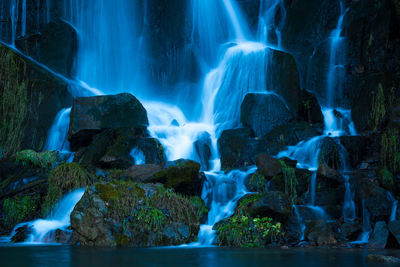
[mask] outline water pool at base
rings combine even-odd
[[[381,264],[367,262],[365,257],[369,254],[381,254],[400,257],[400,250],[358,250],[324,249],[239,249],[217,248],[168,248],[136,249],[132,248],[120,249],[98,249],[63,246],[0,246],[0,252],[1,266],[11,266],[15,267],[24,266],[118,266],[171,266],[175,267],[184,266],[218,267],[225,266],[233,267],[240,266],[247,266],[251,267],[264,266],[272,267],[277,266],[282,267],[297,266],[320,267],[357,266],[383,266]],[[389,264],[383,264],[384,266],[392,266]]]

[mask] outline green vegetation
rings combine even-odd
[[[79,188],[84,187],[91,183],[90,179],[85,169],[77,163],[66,163],[58,166],[51,172],[48,181],[49,185],[47,194],[42,209],[44,216],[47,216],[49,212],[54,205],[64,194],[72,191]]]
[[[390,171],[394,173],[400,172],[400,151],[399,138],[400,138],[398,130],[393,128],[389,128],[382,134],[380,143],[381,149],[380,153],[381,159],[381,164]]]
[[[218,243],[220,246],[239,247],[264,247],[268,244],[276,244],[280,242],[284,234],[283,232],[281,223],[273,223],[272,219],[267,217],[261,218],[253,218],[242,215],[235,215],[223,221],[215,227],[217,232],[218,239]]]
[[[380,182],[382,186],[383,187],[388,190],[393,190],[395,186],[395,179],[393,175],[388,169],[384,167],[380,172],[380,177],[379,175]]]
[[[5,229],[11,229],[17,224],[21,222],[30,220],[36,212],[38,205],[39,197],[35,196],[25,196],[21,197],[8,198],[3,201],[3,208],[5,216],[3,222]]]
[[[382,84],[378,84],[378,89],[376,95],[373,96],[372,103],[372,110],[370,116],[370,123],[373,130],[377,130],[381,121],[384,117],[386,114],[385,101],[385,97],[383,88]]]
[[[36,152],[33,150],[22,150],[24,151],[17,152],[15,156],[15,158],[16,162],[20,162],[25,165],[30,165],[36,167],[38,167],[44,169],[51,169],[56,165],[58,160],[59,160],[59,156],[57,152],[53,151]]]
[[[292,203],[292,204],[296,202],[297,196],[297,192],[296,187],[298,184],[298,182],[296,178],[295,169],[286,165],[286,163],[282,160],[280,160],[282,167],[284,182],[284,191],[287,196],[288,196]]]
[[[263,175],[263,174],[257,171],[250,177],[248,185],[248,189],[253,192],[265,192],[268,182]]]
[[[154,185],[139,184],[129,181],[120,181],[106,183],[96,183],[95,188],[98,193],[100,198],[106,202],[107,208],[107,218],[123,222],[123,234],[116,234],[114,238],[119,246],[133,243],[134,236],[128,233],[159,233],[167,224],[182,223],[189,226],[189,232],[193,233],[198,231],[192,227],[198,226],[199,219],[208,211],[203,202],[199,197],[188,197],[175,193],[173,189],[165,188],[162,186],[155,187]],[[156,235],[160,237],[163,235]],[[158,241],[163,242],[163,240]]]

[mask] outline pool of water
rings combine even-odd
[[[231,267],[240,266],[256,267],[261,266],[277,266],[281,267],[292,266],[323,267],[352,266],[382,266],[382,264],[372,264],[366,262],[366,257],[369,253],[390,255],[400,257],[400,251],[390,250],[381,251],[353,250],[313,249],[238,249],[212,248],[183,248],[127,249],[99,249],[62,246],[0,246],[0,266],[97,266],[175,266],[191,266],[214,267],[227,266]]]

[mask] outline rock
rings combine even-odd
[[[146,182],[150,179],[157,173],[158,173],[163,170],[163,166],[156,164],[146,164],[142,165],[137,165],[133,166],[126,170],[124,172],[121,176],[121,177],[125,177],[134,182],[138,182],[141,183]]]
[[[77,33],[71,25],[61,20],[49,22],[39,33],[32,35],[27,35],[16,40],[15,45],[22,53],[33,58],[39,62],[47,66],[54,71],[68,77],[73,77],[73,65],[74,63],[78,45],[78,40]]]
[[[238,168],[249,165],[254,164],[257,148],[259,142],[251,137],[251,130],[247,128],[241,128],[239,129],[227,130],[223,131],[218,141],[218,145],[220,153],[221,159],[221,168],[224,170],[230,170],[234,168]]]
[[[322,134],[322,124],[310,124],[306,122],[290,122],[283,126],[277,127],[272,131],[263,137],[262,144],[263,152],[267,151],[271,155],[276,155],[280,152],[284,150],[288,146],[293,146],[297,144],[301,141],[310,139],[311,138]]]
[[[346,150],[350,164],[351,167],[356,168],[361,164],[364,159],[366,159],[366,155],[368,155],[368,147],[373,141],[369,138],[362,136],[341,136],[340,138],[340,142]]]
[[[147,113],[142,105],[133,95],[125,93],[114,95],[76,98],[74,101],[71,112],[71,119],[68,134],[68,139],[70,142],[72,151],[77,151],[78,148],[89,145],[95,135],[107,129],[114,129],[129,128],[137,130],[136,136],[144,135],[148,122]],[[129,117],[125,115],[129,113]]]
[[[371,216],[371,221],[373,222],[387,220],[390,216],[393,202],[387,197],[387,191],[373,183],[365,180],[360,181],[359,190],[358,194],[360,199],[364,201],[365,205],[369,212]],[[362,211],[362,206],[358,208]]]
[[[152,183],[160,183],[164,184],[166,188],[171,188],[175,190],[175,192],[187,195],[200,195],[202,188],[202,180],[199,174],[200,168],[200,164],[196,162],[189,160],[180,159],[172,162],[167,162],[162,170],[155,174],[148,180],[145,182]]]
[[[400,245],[400,221],[396,220],[398,221],[393,221],[389,222],[388,228],[390,232],[395,238],[397,241],[398,245]]]
[[[362,227],[358,224],[349,222],[345,222],[341,227],[341,232],[346,239],[349,240],[356,240],[359,235],[362,231]]]
[[[273,130],[276,127],[285,125],[294,118],[293,116],[284,103],[281,98],[273,94],[250,93],[246,95],[242,103],[241,108],[240,122],[246,127],[251,128],[257,137],[262,137]]]
[[[179,245],[194,241],[199,231],[199,217],[193,202],[186,198],[173,192],[166,191],[161,185],[153,184],[138,184],[130,182],[115,181],[108,183],[98,183],[88,188],[82,198],[75,207],[71,215],[71,226],[73,233],[71,239],[74,244],[80,244],[84,246],[94,246],[99,247],[110,246],[151,247],[158,246]]]
[[[135,140],[135,146],[141,151],[142,151],[145,157],[145,162],[148,164],[161,164],[165,162],[166,158],[162,144],[156,139],[154,138],[140,138]]]
[[[265,177],[272,177],[280,173],[282,173],[282,167],[280,161],[268,155],[269,154],[262,153],[257,156],[256,160],[256,164],[258,168],[258,171],[262,173]]]
[[[324,119],[320,106],[317,99],[314,94],[311,93],[306,90],[301,90],[300,93],[300,101],[298,115],[297,119],[301,121],[304,121],[310,123],[323,123]]]
[[[367,255],[366,259],[368,262],[379,263],[400,263],[400,259],[392,256],[380,255],[374,254],[371,254]]]
[[[17,228],[15,234],[11,239],[11,242],[14,243],[21,243],[26,241],[31,233],[32,233],[32,228],[27,225],[24,225],[24,226]]]
[[[335,245],[337,242],[334,236],[334,234],[330,225],[324,220],[317,220],[306,224],[306,230],[305,235],[309,241],[314,242],[315,244],[319,246],[330,245]]]
[[[384,221],[380,221],[375,223],[375,226],[371,237],[369,240],[368,247],[372,248],[381,249],[385,248],[386,245],[388,240],[389,234],[389,232],[386,224]]]
[[[210,134],[208,132],[204,132],[199,135],[198,139],[194,142],[194,147],[201,164],[201,170],[207,170],[210,168],[209,161],[211,159],[211,155],[212,151],[211,152],[212,143]]]
[[[259,200],[252,203],[249,209],[249,214],[253,217],[271,217],[279,221],[285,220],[289,215],[291,211],[291,206],[290,202],[288,198],[284,193],[277,191],[269,191]]]
[[[72,102],[72,97],[68,90],[68,84],[63,80],[10,48],[0,44],[0,122],[0,137],[0,146],[2,150],[3,157],[7,157],[11,156],[16,152],[25,149],[32,149],[36,151],[41,151],[46,141],[48,132],[58,112],[63,108],[71,106]]]
[[[267,80],[268,90],[277,94],[282,97],[285,102],[290,110],[290,114],[294,114],[295,118],[299,111],[300,101],[300,81],[298,67],[295,58],[291,54],[284,52],[276,50],[271,50],[271,55],[269,61]]]

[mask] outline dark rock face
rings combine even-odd
[[[53,75],[41,67],[7,47],[0,45],[0,145],[4,157],[10,156],[16,152],[27,148],[39,151],[43,148],[50,128],[56,115],[62,108],[66,108],[72,104],[72,97],[68,90],[68,86],[65,81]]]
[[[264,154],[259,154],[256,159],[256,164],[259,172],[260,171],[264,176],[265,177],[273,177],[278,174],[282,172],[282,167],[280,161],[272,157],[267,154],[263,153]]]
[[[129,182],[113,182],[109,183],[100,183],[88,188],[83,196],[74,209],[71,215],[71,227],[74,231],[70,243],[86,246],[116,246],[149,247],[184,244],[194,240],[199,230],[199,220],[196,209],[190,200],[174,193],[168,193],[160,185],[152,184],[141,185]]]
[[[366,258],[366,259],[368,262],[377,263],[393,263],[391,264],[398,263],[396,264],[400,263],[400,259],[392,256],[381,255],[373,254],[369,254]]]
[[[335,140],[331,138],[327,137],[322,140],[320,148],[319,161],[320,164],[324,164],[333,169],[340,170],[344,168],[344,160],[341,155],[343,154],[342,151],[342,147],[335,142]]]
[[[334,236],[334,232],[332,231],[332,227],[326,221],[322,220],[316,220],[318,221],[313,221],[309,223],[307,223],[306,231],[305,235],[309,241],[313,242],[317,245],[319,246],[328,245],[334,245],[338,242],[337,241]]]
[[[138,149],[144,153],[146,164],[161,164],[165,162],[166,158],[162,144],[156,139],[154,138],[140,138],[135,140],[135,144]]]
[[[251,128],[257,137],[262,137],[273,130],[276,127],[286,125],[289,121],[293,119],[293,116],[284,103],[281,98],[273,94],[260,94],[252,93],[246,95],[242,103],[241,108],[241,113],[240,120],[243,125],[247,127]]]
[[[260,200],[253,202],[248,211],[250,215],[254,217],[258,216],[263,217],[271,217],[278,220],[285,220],[289,215],[291,211],[291,206],[290,202],[288,198],[284,193],[277,191],[270,191],[265,194]]]
[[[68,24],[60,20],[57,21],[48,23],[40,33],[23,37],[17,40],[15,45],[24,54],[33,58],[56,72],[68,77],[73,77],[73,67],[77,50],[78,42],[77,32]]]
[[[368,181],[363,180],[359,187],[359,196],[361,200],[363,200],[371,216],[371,221],[381,221],[386,220],[390,217],[392,205],[392,201],[388,200],[387,192],[382,188]]]
[[[185,160],[181,159],[176,161],[171,162],[167,162],[163,170],[154,174],[147,182],[152,183],[160,183],[164,184],[166,188],[171,188],[175,190],[175,192],[187,195],[200,195],[202,187],[202,182],[201,178],[199,174],[200,168],[200,164],[196,162],[189,160]]]
[[[368,246],[371,248],[374,248],[381,249],[385,248],[387,241],[388,241],[389,233],[386,223],[383,221],[378,221],[380,222],[376,222],[371,238],[370,238]]]
[[[80,147],[89,145],[95,135],[106,129],[133,128],[145,133],[148,123],[147,112],[139,101],[132,95],[125,93],[121,94],[105,96],[85,97],[75,98],[71,113],[71,120],[68,134],[68,138],[71,144],[71,148],[74,152]]]
[[[310,123],[323,123],[324,120],[321,108],[315,95],[305,90],[301,90],[299,99],[300,99],[298,114],[298,117],[297,115],[299,121],[304,121]]]

